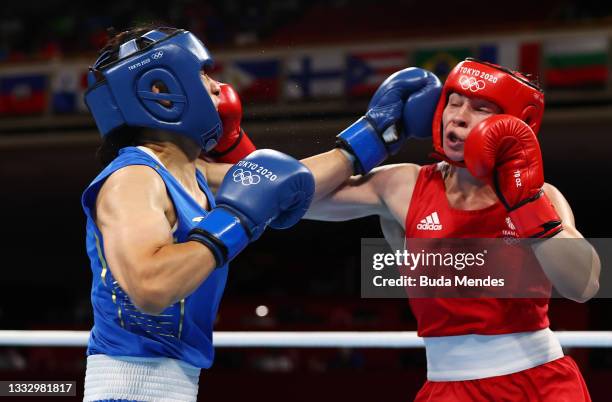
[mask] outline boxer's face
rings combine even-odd
[[[218,105],[220,101],[219,97],[220,91],[220,87],[218,82],[210,77],[203,69],[200,74],[202,82],[211,98],[214,105],[216,109],[218,109]]]
[[[203,69],[200,73],[200,78],[204,87],[211,98],[215,108],[218,110],[220,87],[218,82],[210,77]],[[158,93],[162,92],[167,93],[167,89],[162,85],[153,85],[152,90],[154,93]],[[161,104],[167,107],[171,107],[172,106],[171,102],[163,100],[165,101],[159,101]]]
[[[442,120],[443,134],[443,148],[444,152],[448,158],[454,161],[459,161],[463,160],[463,150],[464,142],[473,127],[491,115],[503,112],[500,107],[493,103],[484,99],[473,97],[468,97],[453,92],[449,97],[448,102],[443,112]]]

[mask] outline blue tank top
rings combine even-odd
[[[136,308],[114,278],[104,255],[104,239],[92,217],[98,193],[104,182],[113,172],[130,165],[145,165],[155,170],[163,180],[177,214],[177,227],[173,234],[175,243],[185,242],[188,232],[208,213],[185,190],[179,182],[154,158],[138,148],[128,147],[120,150],[119,154],[93,181],[83,193],[82,204],[87,218],[86,229],[86,245],[93,275],[91,297],[94,314],[94,323],[88,343],[87,355],[100,354],[115,356],[168,357],[181,360],[200,368],[211,367],[214,356],[212,341],[213,326],[228,274],[227,265],[213,271],[195,291],[184,299],[170,306],[158,316],[143,313]],[[201,172],[196,170],[197,182],[207,197],[211,209],[215,206],[214,198]]]

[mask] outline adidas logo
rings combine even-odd
[[[439,219],[437,212],[433,212],[433,213],[429,215],[424,219],[421,220],[419,224],[416,225],[417,229],[422,230],[431,230],[435,231],[442,230],[442,226]]]

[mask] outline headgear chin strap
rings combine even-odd
[[[221,122],[216,108],[201,79],[200,73],[202,69],[212,66],[213,60],[208,51],[200,41],[190,32],[182,30],[169,34],[154,29],[139,38],[130,40],[120,46],[118,60],[109,63],[110,52],[103,53],[91,68],[88,77],[89,88],[85,95],[85,101],[103,137],[120,126],[146,127],[176,132],[194,139],[206,152],[215,147],[222,132]],[[154,93],[152,87],[161,83],[168,93]]]
[[[544,107],[544,95],[543,91],[521,74],[491,63],[478,61],[471,58],[467,58],[453,69],[448,76],[443,87],[441,96],[434,115],[432,131],[434,151],[431,156],[448,162],[456,166],[465,167],[464,161],[452,161],[444,154],[443,146],[442,115],[451,93],[456,93],[469,97],[481,98],[494,103],[500,107],[503,113],[517,117],[529,125],[537,135],[541,124]]]

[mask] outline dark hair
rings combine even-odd
[[[113,160],[117,157],[120,149],[130,146],[137,146],[142,144],[140,140],[143,128],[139,127],[122,126],[114,130],[105,136],[104,137],[101,144],[96,151],[96,157],[100,163],[104,166],[108,165]]]
[[[137,39],[138,48],[142,49],[153,42],[141,36],[152,30],[160,31],[168,34],[172,34],[180,30],[174,27],[170,27],[162,23],[146,23],[131,28],[125,31],[117,32],[114,27],[107,28],[107,32],[109,39],[101,50],[100,48],[99,54],[108,53],[108,55],[104,63],[101,67],[103,68],[107,65],[118,60],[119,49],[121,45],[133,39]]]
[[[140,127],[123,126],[117,128],[103,137],[102,143],[96,152],[97,159],[105,166],[116,158],[120,149],[129,146],[136,146],[141,144],[140,138],[144,129]],[[146,23],[118,33],[113,27],[107,29],[109,38],[104,47],[100,50],[100,54],[107,52],[109,56],[105,64],[112,63],[118,59],[119,49],[122,44],[136,38],[140,38],[146,33],[152,30],[159,30],[163,32],[170,33],[174,32],[178,29],[164,26],[164,24],[150,23]],[[95,72],[97,80],[102,80],[103,76],[96,70]],[[147,43],[142,43],[138,46],[145,46]]]

